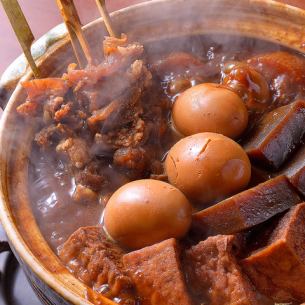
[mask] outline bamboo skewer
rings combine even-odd
[[[33,34],[25,17],[19,4],[17,0],[0,0],[8,17],[12,27],[14,31],[21,46],[25,56],[33,72],[35,77],[38,78],[41,76],[40,72],[33,58],[31,51],[31,46],[35,39]]]
[[[110,16],[107,10],[105,0],[96,0],[96,3],[101,14],[108,32],[111,37],[117,37],[118,39],[118,36],[115,30],[114,29]]]
[[[71,27],[66,24],[66,27],[69,34],[70,39],[74,54],[77,60],[78,64],[80,68],[84,68],[86,65],[86,59],[84,53],[82,52],[82,48],[79,42],[75,33],[71,28]]]
[[[58,6],[67,28],[75,55],[80,67],[85,67],[85,58],[88,64],[93,64],[93,58],[87,41],[82,30],[82,25],[73,0],[56,0]],[[31,52],[31,46],[35,39],[26,19],[18,2],[18,0],[0,0],[9,19],[13,29],[21,46],[35,77],[40,78],[41,74],[35,62]],[[113,26],[108,12],[106,7],[105,0],[96,0],[97,5],[103,19],[108,32],[111,37],[118,37],[118,36]]]
[[[57,4],[59,8],[65,23],[70,36],[72,45],[77,59],[79,62],[80,66],[83,66],[83,54],[89,64],[92,64],[92,60],[93,60],[89,46],[87,41],[82,30],[82,27],[80,19],[75,6],[73,0],[57,0]]]

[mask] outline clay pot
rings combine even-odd
[[[6,107],[0,126],[1,181],[0,190],[0,209],[1,221],[10,241],[10,245],[40,298],[46,304],[90,304],[85,297],[86,287],[68,272],[50,248],[42,236],[32,214],[28,189],[28,158],[31,148],[34,127],[33,120],[21,121],[16,112],[16,107],[25,100],[25,93],[22,87],[18,84]],[[304,26],[305,22],[305,11],[272,1],[254,0],[245,0],[241,1],[231,0],[158,0],[144,3],[124,9],[113,14],[113,21],[118,31],[127,33],[130,39],[145,43],[157,40],[185,35],[213,33],[226,33],[254,37],[271,41],[293,48],[302,52],[304,48],[305,36]],[[40,68],[45,76],[59,76],[66,68],[69,62],[74,61],[71,47],[67,38],[63,38],[45,52],[43,56],[37,61]],[[101,42],[106,34],[102,21],[98,20],[85,27],[85,32],[92,48],[98,56],[101,52]],[[29,71],[24,75],[23,80],[30,79],[33,75]],[[100,304],[115,304],[104,298]]]

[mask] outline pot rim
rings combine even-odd
[[[44,266],[33,254],[27,245],[14,222],[12,213],[9,208],[9,206],[6,202],[5,194],[6,190],[3,186],[3,181],[6,180],[6,172],[1,171],[0,174],[1,179],[0,190],[0,220],[9,239],[14,249],[23,262],[27,264],[37,277],[45,283],[52,289],[69,302],[76,305],[93,304],[90,302],[85,300],[62,284],[54,275],[51,271],[47,270]],[[6,124],[15,105],[16,98],[20,93],[22,89],[21,82],[30,79],[33,75],[31,71],[28,71],[21,79],[8,102],[0,122],[0,140],[5,134]],[[305,21],[305,11],[299,8],[288,5],[272,0],[248,0],[248,4],[258,5],[262,4],[267,5],[279,10],[285,8],[287,15],[303,15]],[[124,8],[112,13],[113,17],[128,13],[132,10],[153,4],[157,5],[163,3],[169,2],[172,0],[155,0],[151,1],[147,1]],[[88,29],[101,22],[103,22],[101,18],[99,18],[84,26],[84,29]],[[69,39],[65,36],[56,45],[56,49],[70,42]],[[175,4],[188,1],[189,0],[174,0]],[[0,147],[1,153],[3,149],[3,144],[1,140]],[[114,304],[111,300],[108,304]]]

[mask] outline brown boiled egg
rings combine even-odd
[[[241,98],[233,91],[219,84],[206,83],[204,84],[200,84],[186,90],[179,96],[173,106],[172,117],[175,128],[181,133],[186,136],[202,132],[211,132],[220,133],[231,138],[238,138],[246,128],[248,123],[248,112],[246,107]]]
[[[194,202],[202,205],[206,205],[222,199],[245,188],[249,182],[251,175],[251,167],[249,159],[247,155],[241,146],[231,139],[220,134],[206,132],[193,135],[185,138],[176,143],[170,150],[165,162],[165,168],[170,183],[179,189],[190,199]]]
[[[104,227],[109,235],[120,244],[130,249],[138,249],[161,241],[170,238],[180,238],[184,236],[189,229],[191,222],[192,207],[188,200],[182,192],[175,187],[167,183],[161,181],[149,179],[144,179],[131,182],[118,189],[111,197],[108,202],[104,212]]]

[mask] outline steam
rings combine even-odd
[[[80,226],[98,224],[103,206],[83,206],[79,204],[73,204],[64,192],[69,193],[75,184],[66,168],[59,166],[60,162],[57,154],[46,155],[42,159],[34,151],[29,157],[34,174],[30,183],[33,202],[33,209],[41,229],[47,240],[51,241],[54,247],[58,246],[58,242],[62,242],[63,238],[67,238],[67,234],[63,233],[65,227],[70,226],[69,233]],[[278,50],[282,47],[260,40],[255,40],[238,36],[233,34],[214,33],[203,36],[194,35],[190,37],[168,38],[161,41],[145,42],[144,36],[140,36],[139,43],[144,42],[147,62],[149,69],[155,61],[177,51],[191,53],[202,61],[205,66],[204,82],[218,82],[220,78],[220,71],[223,64],[228,61],[235,60],[243,60],[258,53]],[[183,12],[179,11],[179,4],[187,1],[173,1],[173,5],[166,10],[158,11],[159,19],[167,21],[172,16],[183,14],[184,18],[181,21],[181,29],[188,27],[194,15],[212,16],[218,16],[225,15],[226,20],[229,16],[234,16],[238,25],[238,18],[239,6],[244,4],[245,0],[230,1],[231,6],[224,11],[219,11],[219,5],[222,1],[208,1],[204,12],[195,12],[191,3]],[[50,67],[50,75],[59,77],[66,70],[67,64],[75,61],[72,51],[67,49],[64,57],[52,58],[52,67]],[[106,33],[100,29],[95,32],[90,32],[89,39],[90,45],[98,62],[102,61],[102,38]],[[126,79],[115,77],[106,85],[110,86],[106,90],[126,87]],[[118,185],[127,181],[124,177],[118,176],[113,179]],[[42,125],[40,120],[28,120],[27,124],[36,124],[37,128]],[[119,175],[110,167],[104,170],[110,175]],[[53,189],[61,189],[61,194],[57,194]],[[139,16],[134,16],[135,24],[140,27],[136,22]],[[18,132],[23,133],[23,126],[20,127]],[[146,30],[145,35],[149,36],[150,32]],[[134,40],[139,38],[131,35]],[[59,168],[55,173],[54,167]],[[42,194],[38,199],[37,194]],[[162,30],[166,32],[166,27]],[[114,116],[114,120],[119,117]],[[19,143],[14,143],[18,147]],[[16,125],[11,127],[15,129]]]

